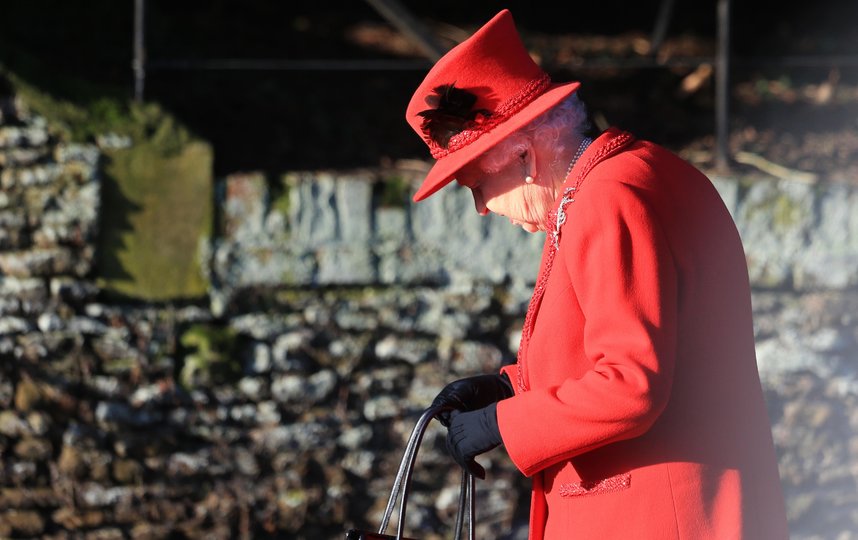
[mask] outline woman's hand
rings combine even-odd
[[[464,412],[477,410],[514,395],[512,384],[505,374],[486,374],[460,379],[449,383],[434,399],[431,406],[452,406],[456,411],[445,411],[436,416],[443,425],[450,428],[452,413],[457,411]]]
[[[496,402],[488,406],[474,411],[466,412],[453,411],[447,436],[446,445],[450,454],[459,465],[480,479],[485,479],[485,469],[475,461],[474,457],[490,450],[500,445],[502,441],[497,421]]]

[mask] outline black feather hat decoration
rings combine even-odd
[[[483,109],[471,110],[477,100],[477,96],[469,91],[457,88],[452,84],[439,86],[433,89],[434,95],[427,98],[427,103],[434,105],[437,101],[437,106],[433,109],[428,109],[418,113],[423,119],[421,128],[438,146],[447,149],[451,137],[480,123],[491,115],[490,111]]]

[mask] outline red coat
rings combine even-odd
[[[533,479],[530,540],[642,539],[787,540],[787,521],[770,426],[756,364],[750,292],[745,256],[737,229],[718,192],[704,175],[665,149],[612,128],[591,143],[567,181],[574,201],[561,203],[567,219],[560,229],[558,251],[549,232],[536,286],[523,333],[518,363],[504,368],[516,388],[516,396],[498,403],[498,422],[506,451],[517,468]]]

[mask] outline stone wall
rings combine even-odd
[[[93,246],[98,229],[99,151],[97,146],[64,144],[54,139],[47,123],[14,98],[0,100],[0,441],[0,538],[98,539],[237,538],[340,538],[348,526],[377,526],[406,439],[420,411],[447,381],[512,362],[542,243],[500,219],[476,216],[467,193],[446,190],[418,205],[386,205],[379,188],[392,171],[292,173],[283,186],[255,173],[235,174],[219,182],[220,231],[207,256],[212,292],[203,303],[121,304],[106,301],[93,281]],[[743,233],[753,282],[758,353],[795,539],[858,538],[858,419],[856,369],[858,334],[858,219],[854,216],[856,189],[846,186],[816,186],[758,178],[713,178]],[[433,424],[424,440],[409,506],[407,530],[426,538],[444,538],[455,512],[458,473],[444,451],[443,430]],[[478,538],[525,538],[529,485],[499,450],[483,457],[490,480],[478,483]],[[396,170],[397,181],[409,183],[422,173],[418,166]]]

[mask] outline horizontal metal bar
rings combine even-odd
[[[642,69],[672,67],[696,67],[702,64],[711,64],[715,62],[715,57],[673,57],[660,60],[654,58],[643,57],[639,58],[595,58],[575,60],[562,64],[558,64],[553,67],[559,67],[579,69],[609,69],[613,68],[622,69]]]
[[[146,62],[145,70],[225,70],[290,71],[423,71],[431,68],[431,62],[419,59],[330,59],[293,60],[279,59],[163,59]],[[591,58],[572,61],[546,67],[572,69],[644,69],[674,67],[696,67],[702,64],[714,64],[715,56],[696,56],[692,57],[646,58]],[[731,64],[735,67],[858,67],[858,55],[799,55],[795,56],[731,56]]]
[[[147,62],[146,67],[150,70],[239,70],[280,71],[388,71],[427,70],[432,66],[431,62],[419,59],[409,60],[389,60],[385,59],[375,60],[358,59],[322,60],[291,60],[269,59],[210,59],[202,60],[180,59],[165,59]]]
[[[740,65],[755,66],[792,67],[854,67],[858,66],[858,55],[838,55],[796,55],[774,56],[733,56],[730,61]]]
[[[787,56],[736,56],[730,55],[731,67],[739,66],[750,67],[858,67],[858,55],[837,55],[825,56],[821,55]],[[696,67],[703,64],[714,64],[717,59],[713,56],[699,56],[695,57],[672,57],[660,60],[655,58],[604,58],[584,59],[570,62],[561,67],[565,67],[585,69],[604,69],[608,68],[629,69],[641,69],[671,67]]]
[[[345,59],[333,60],[226,59],[207,59],[203,60],[185,59],[163,59],[146,62],[146,70],[284,70],[307,71],[326,70],[334,71],[343,70],[428,70],[432,65],[430,61],[416,59],[410,60],[393,60],[389,59],[373,60],[360,59],[352,60]],[[694,67],[704,63],[713,63],[714,57],[678,57],[659,61],[648,58],[639,58],[621,59],[617,58],[589,59],[558,65],[554,67],[597,68],[649,68],[686,66]]]

